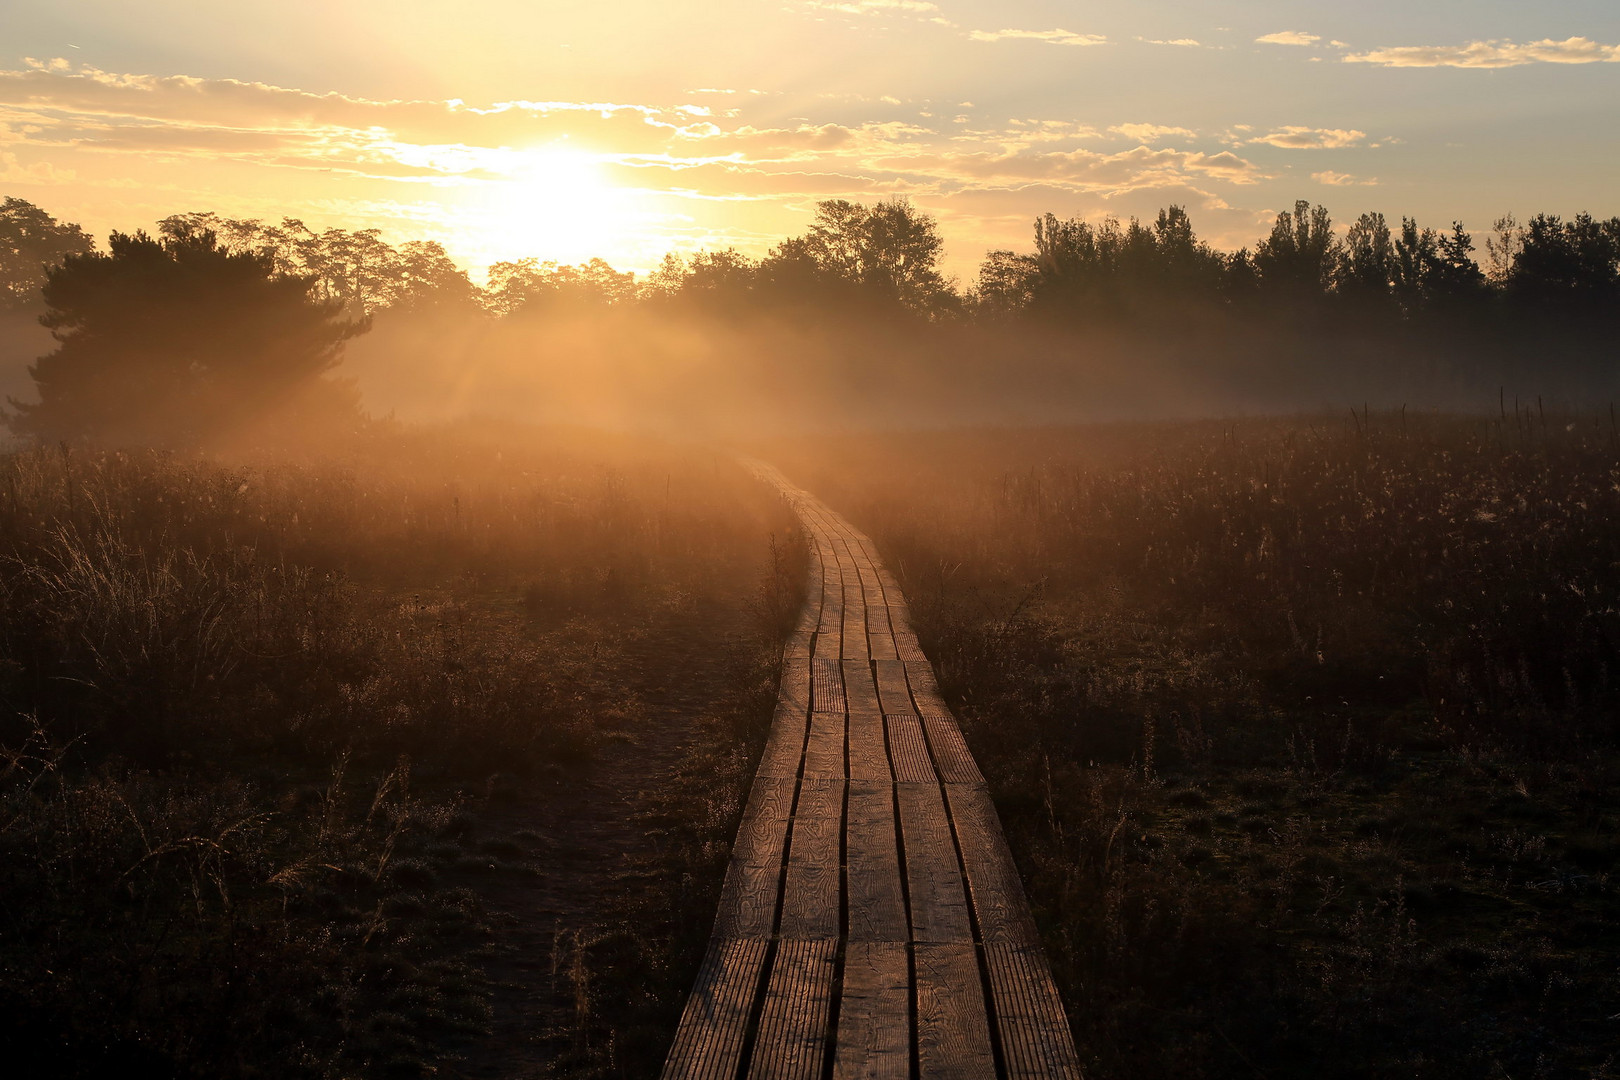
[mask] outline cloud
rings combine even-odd
[[[1343,173],[1331,171],[1323,171],[1310,174],[1312,179],[1321,184],[1329,186],[1376,186],[1378,182],[1377,178],[1365,178]]]
[[[1038,30],[1005,29],[996,31],[970,31],[967,36],[971,40],[979,42],[997,42],[1005,40],[1028,40],[1068,46],[1094,46],[1108,44],[1108,39],[1103,35],[1075,33],[1064,29]]]
[[[1168,39],[1150,39],[1138,36],[1137,40],[1154,45],[1188,47],[1199,47],[1201,43],[1195,39],[1188,38]]]
[[[1195,137],[1196,133],[1183,127],[1167,126],[1148,123],[1125,123],[1108,127],[1109,132],[1144,142],[1152,142],[1171,135],[1177,135],[1188,138]]]
[[[49,163],[40,161],[26,166],[20,162],[16,154],[6,151],[0,151],[0,182],[11,184],[37,184],[41,185],[69,183],[77,176],[73,170],[59,170]]]
[[[1388,67],[1444,67],[1490,69],[1520,66],[1535,63],[1583,64],[1602,62],[1620,62],[1620,45],[1607,45],[1582,37],[1571,37],[1561,41],[1547,39],[1519,44],[1506,39],[1478,41],[1452,46],[1408,46],[1379,49],[1343,57],[1345,63],[1365,63]]]
[[[1285,149],[1337,149],[1356,145],[1366,138],[1366,132],[1350,129],[1324,129],[1290,125],[1278,128],[1264,135],[1247,140],[1248,144],[1263,144]]]
[[[1282,31],[1264,35],[1255,39],[1256,43],[1298,46],[1309,46],[1321,40],[1320,36],[1300,31]]]

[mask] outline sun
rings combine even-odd
[[[513,152],[502,164],[503,177],[481,185],[466,222],[469,244],[487,254],[491,261],[527,258],[569,263],[612,254],[622,248],[641,216],[636,192],[615,185],[605,174],[602,159],[583,149],[555,146]]]

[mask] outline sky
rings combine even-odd
[[[313,227],[379,228],[387,240],[437,239],[478,279],[491,261],[529,257],[574,263],[598,255],[622,269],[650,269],[666,253],[733,247],[754,257],[809,226],[818,200],[905,197],[939,220],[949,270],[967,284],[990,249],[1030,250],[1034,217],[1149,219],[1172,202],[1187,207],[1200,234],[1225,250],[1253,244],[1296,198],[1326,205],[1341,225],[1370,210],[1445,228],[1458,218],[1479,235],[1503,214],[1620,212],[1620,5],[1611,0],[1367,0],[1344,2],[1042,2],[1038,0],[496,0],[477,4],[391,0],[0,0],[0,194],[26,199],[101,236],[193,209],[271,221],[294,217]]]

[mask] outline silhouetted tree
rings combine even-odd
[[[94,242],[78,225],[59,222],[43,210],[24,200],[8,197],[0,203],[0,308],[35,308],[40,300],[40,290],[46,279],[49,268],[59,264],[69,255],[94,251]]]
[[[465,272],[453,262],[441,244],[436,241],[412,241],[404,244],[397,251],[395,272],[396,282],[390,306],[405,310],[473,313],[480,310],[481,293]]]
[[[1337,283],[1340,291],[1363,308],[1374,309],[1389,301],[1401,281],[1401,266],[1395,241],[1382,213],[1364,213],[1347,230],[1342,257],[1337,268]],[[1431,257],[1419,253],[1415,258],[1420,262]]]
[[[1253,260],[1261,285],[1266,291],[1296,298],[1323,296],[1334,281],[1338,252],[1330,216],[1324,206],[1311,207],[1308,201],[1299,199],[1291,213],[1279,214],[1268,237],[1257,245]]]
[[[971,298],[973,312],[981,317],[996,319],[1008,318],[1024,311],[1032,301],[1040,270],[1038,260],[1034,256],[1002,250],[989,252],[980,267],[977,286]]]
[[[285,405],[301,395],[319,397],[315,384],[339,361],[344,341],[364,331],[366,323],[341,318],[342,303],[312,299],[310,278],[277,274],[271,258],[260,252],[237,252],[221,246],[213,232],[176,225],[160,240],[144,234],[111,234],[108,253],[72,254],[50,274],[42,293],[48,310],[41,321],[52,330],[59,346],[30,367],[41,400],[37,404],[11,403],[17,412],[8,422],[20,434],[48,440],[85,438],[112,443],[192,444]],[[324,399],[328,406],[344,396],[335,390]]]
[[[566,310],[593,310],[629,304],[637,298],[635,275],[629,272],[619,272],[599,257],[578,265],[567,265],[527,258],[495,263],[489,269],[489,284],[485,297],[490,309],[501,315],[535,315]],[[672,256],[665,266],[680,264]]]
[[[1620,298],[1620,219],[1606,223],[1595,220],[1590,214],[1582,213],[1565,223],[1556,215],[1537,214],[1525,226],[1505,284],[1509,297],[1520,307],[1558,314],[1596,314],[1611,308]]]
[[[897,307],[919,314],[936,314],[952,309],[956,298],[937,268],[942,245],[935,219],[917,210],[907,199],[897,197],[870,207],[846,200],[828,200],[818,203],[815,222],[803,238],[782,244],[765,259],[759,271],[767,292],[782,300],[790,289],[828,302],[842,295],[845,301]]]

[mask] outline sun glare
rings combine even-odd
[[[508,179],[491,182],[481,193],[466,223],[467,247],[485,251],[491,261],[530,257],[561,262],[579,262],[597,255],[608,255],[624,245],[626,234],[640,216],[636,193],[613,184],[605,175],[598,157],[580,149],[550,147],[519,152],[508,168]]]

